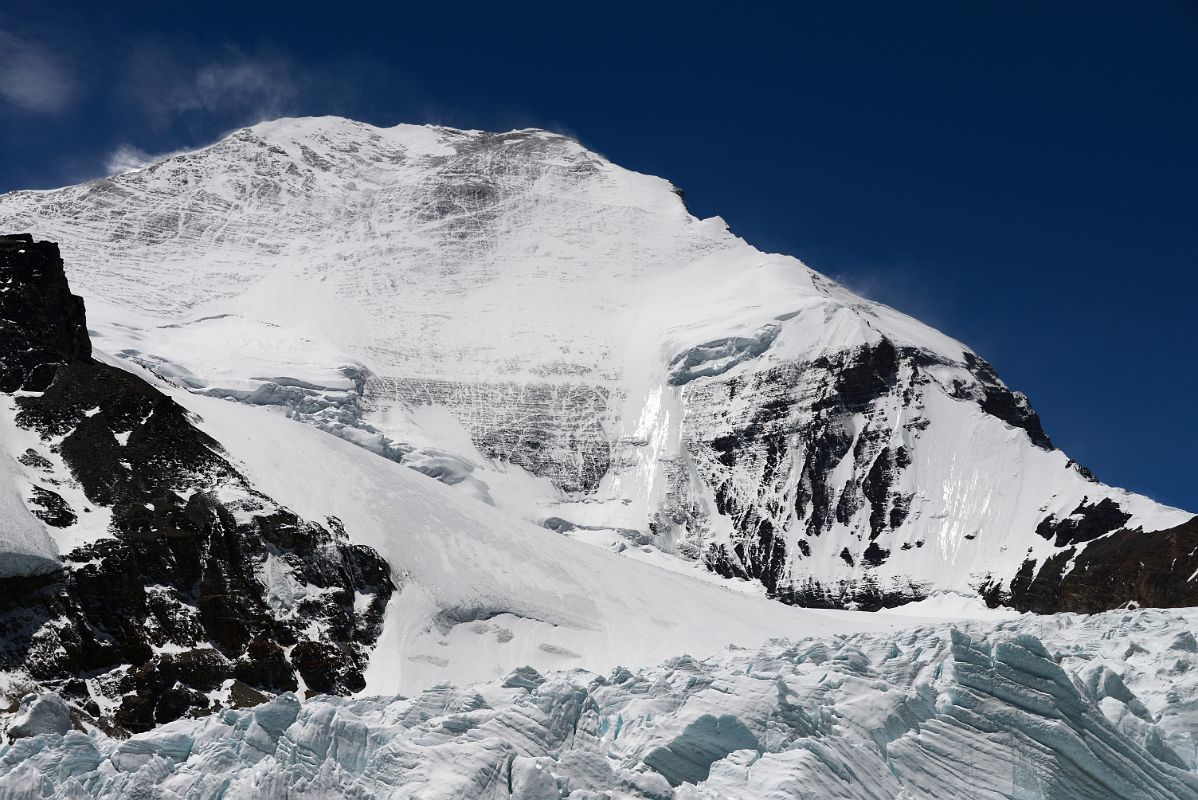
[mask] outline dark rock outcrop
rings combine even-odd
[[[911,460],[904,448],[889,446],[889,414],[878,401],[897,392],[901,402],[911,403],[923,353],[898,349],[885,338],[876,344],[808,363],[788,363],[744,377],[687,386],[688,449],[704,482],[712,487],[717,512],[730,517],[737,532],[730,546],[714,545],[704,553],[708,566],[721,575],[759,580],[772,596],[789,603],[835,608],[850,604],[868,608],[896,605],[922,596],[908,587],[881,588],[872,580],[823,582],[791,578],[790,566],[810,553],[810,543],[839,523],[847,526],[861,509],[868,510],[868,536],[850,543],[840,554],[846,565],[877,566],[885,562],[890,551],[873,540],[903,525],[912,498],[900,489],[900,476]],[[753,411],[746,419],[729,422],[722,410],[739,397]],[[832,475],[846,457],[855,465],[848,484],[835,483]],[[862,430],[856,430],[855,416],[864,417]],[[787,548],[788,540],[795,540],[796,553]]]
[[[393,590],[388,565],[371,549],[350,543],[340,521],[306,522],[259,492],[226,459],[218,443],[196,427],[190,413],[142,379],[92,358],[81,299],[70,294],[57,246],[24,236],[0,237],[0,390],[15,393],[16,424],[40,434],[42,445],[19,456],[21,463],[37,474],[30,498],[39,517],[70,532],[82,516],[111,515],[107,529],[64,555],[62,571],[43,577],[0,580],[0,668],[23,669],[43,685],[100,713],[92,698],[105,698],[113,721],[130,732],[296,688],[300,678],[313,692],[346,693],[361,689],[369,649],[380,633],[383,612]],[[89,506],[72,509],[53,487],[68,484],[80,489]]]
[[[1058,519],[1054,516],[1047,517],[1037,526],[1036,533],[1046,539],[1053,540],[1055,546],[1060,547],[1089,541],[1122,528],[1131,516],[1110,498],[1106,498],[1095,504],[1089,504],[1084,499],[1070,515],[1062,519]]]
[[[10,393],[20,390],[41,391],[49,386],[60,365],[91,358],[91,345],[86,329],[82,298],[71,294],[56,246],[45,243],[34,243],[31,234],[0,235],[0,283],[4,290],[0,297],[3,313],[0,317],[0,391]]]
[[[966,352],[964,356],[967,368],[979,382],[980,393],[977,388],[970,395],[986,413],[1026,432],[1033,443],[1045,450],[1053,450],[1053,444],[1043,429],[1039,416],[1031,407],[1026,397],[1022,393],[1012,391],[1003,384],[992,366],[986,361],[972,353]]]
[[[1088,540],[1084,547],[1071,546],[1048,559],[1037,568],[1036,562],[1026,561],[1011,584],[1009,593],[988,597],[989,604],[1006,603],[1021,611],[1095,613],[1128,604],[1150,607],[1182,607],[1198,605],[1198,516],[1181,525],[1167,530],[1145,533],[1139,529],[1123,529]]]

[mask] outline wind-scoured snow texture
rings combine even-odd
[[[721,574],[759,580],[773,597],[809,605],[891,606],[936,589],[979,592],[1022,609],[1095,611],[1130,601],[1167,605],[1198,603],[1198,535],[1188,514],[1096,482],[1053,446],[1025,397],[1003,385],[988,363],[961,344],[891,309],[861,299],[792,258],[762,253],[731,234],[720,218],[695,219],[667,181],[623,170],[565,137],[532,129],[501,134],[404,125],[383,129],[335,117],[264,122],[207,148],[104,180],[48,192],[18,192],[0,197],[0,219],[63,243],[103,348],[197,393],[287,408],[291,414],[395,461],[429,468],[474,496],[538,522],[554,517],[583,528],[638,532],[664,552],[702,561]],[[456,426],[428,425],[428,408],[449,412]],[[1099,564],[1114,551],[1126,566],[1100,577]]]
[[[542,674],[524,667],[494,682],[459,688],[438,685],[410,698],[320,698],[304,703],[289,694],[251,710],[227,710],[203,720],[180,721],[125,741],[75,732],[20,739],[0,750],[0,794],[7,798],[148,796],[234,799],[254,797],[459,798],[541,800],[619,798],[714,800],[940,798],[971,797],[980,800],[1183,800],[1198,796],[1198,661],[1193,612],[1141,611],[918,628],[897,636],[872,634],[773,641],[755,650],[730,650],[707,659],[678,656],[643,672],[618,669],[602,676],[580,670]]]

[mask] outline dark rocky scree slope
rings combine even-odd
[[[342,694],[361,689],[369,649],[379,636],[384,608],[394,589],[387,564],[372,549],[351,544],[335,517],[320,523],[305,521],[257,491],[222,455],[220,445],[194,426],[187,411],[140,378],[92,359],[82,299],[70,293],[57,245],[14,234],[0,238],[0,389],[14,398],[18,426],[39,433],[41,443],[18,457],[36,478],[29,504],[48,525],[69,529],[83,516],[111,509],[108,535],[63,555],[63,569],[51,575],[0,580],[0,669],[21,671],[117,730],[140,731],[180,717],[210,713],[225,704],[250,705],[274,693],[305,687],[311,692]],[[80,488],[89,506],[73,508],[58,490],[65,484]]]

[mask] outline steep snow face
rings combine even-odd
[[[1196,586],[1149,597],[1125,587],[1160,582],[1131,575],[1047,597],[1028,588],[1091,573],[1087,552],[1097,541],[1126,555],[1153,532],[1176,529],[1192,516],[1093,481],[1050,444],[1029,404],[965,346],[889,308],[862,300],[792,258],[762,253],[731,234],[720,219],[694,219],[668,182],[622,169],[564,137],[534,129],[501,134],[412,126],[381,129],[338,118],[284,119],[242,130],[212,147],[88,185],[0,196],[0,220],[62,243],[74,283],[87,299],[98,346],[198,394],[287,409],[295,417],[453,485],[485,503],[633,554],[645,547],[705,563],[720,574],[757,580],[771,596],[809,605],[891,605],[940,589],[979,592],[1037,610],[1106,608],[1130,600],[1175,604]],[[1151,569],[1197,571],[1187,529],[1164,548],[1184,555]]]
[[[59,569],[58,547],[40,520],[32,514],[18,490],[24,482],[17,463],[7,456],[11,450],[7,440],[10,435],[10,412],[5,408],[0,414],[0,522],[0,578],[46,573]],[[0,396],[0,401],[9,399]]]
[[[1198,710],[1193,701],[1198,672],[1193,613],[1141,612],[919,628],[900,636],[868,634],[775,641],[753,650],[729,650],[709,658],[676,657],[645,671],[540,673],[526,668],[468,688],[433,687],[412,697],[320,698],[303,703],[290,693],[251,710],[227,710],[206,719],[180,721],[125,740],[56,729],[0,747],[0,793],[7,796],[248,798],[252,797],[459,798],[538,800],[611,797],[692,800],[783,798],[915,798],[1177,800],[1198,796],[1195,751]]]

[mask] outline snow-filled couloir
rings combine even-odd
[[[1198,527],[1192,515],[1100,483],[1053,446],[1028,402],[967,347],[890,308],[862,299],[791,257],[762,253],[731,233],[719,218],[696,219],[669,182],[618,167],[569,138],[538,130],[492,133],[403,125],[388,129],[327,117],[264,122],[197,152],[175,155],[139,170],[69,188],[0,196],[2,226],[60,242],[74,287],[86,297],[96,346],[200,396],[285,408],[294,417],[439,479],[476,499],[569,536],[685,570],[689,559],[725,576],[754,579],[773,597],[810,606],[891,606],[939,589],[972,592],[1025,609],[1093,611],[1129,602],[1170,606],[1198,602]]]

